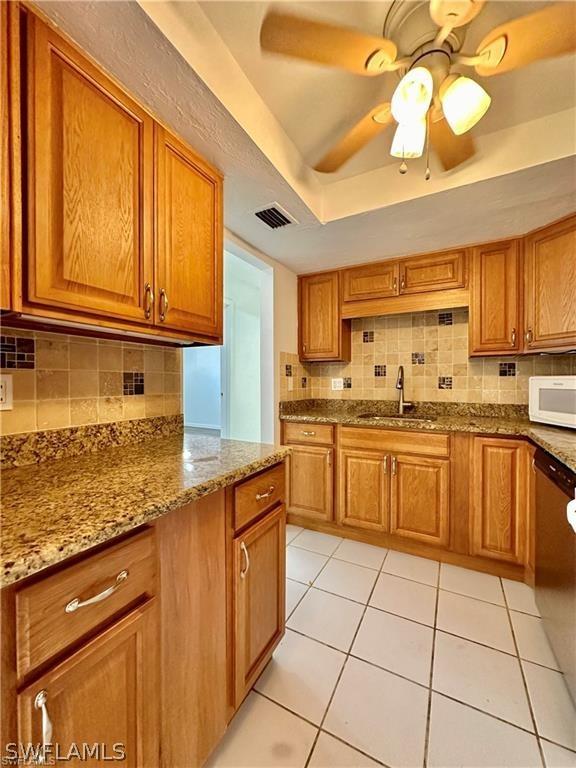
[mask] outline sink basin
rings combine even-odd
[[[389,415],[389,416],[371,413],[362,413],[356,418],[370,420],[384,420],[388,421],[392,420],[396,421],[405,421],[432,422],[436,420],[436,417],[424,417],[409,413],[402,415]]]

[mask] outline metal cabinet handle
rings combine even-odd
[[[164,322],[166,318],[167,313],[169,306],[167,294],[166,290],[163,287],[160,291],[159,302],[159,313],[160,321]]]
[[[525,335],[525,339],[527,343],[531,343],[533,339],[533,334],[532,329],[529,328],[526,333]]]
[[[301,430],[301,434],[308,437],[315,436],[316,434],[316,432],[315,431],[311,431]]]
[[[386,475],[388,471],[388,455],[385,455],[383,459],[383,471],[384,475]]]
[[[401,290],[404,290],[406,286],[406,282],[404,278],[402,278],[401,281],[400,286]]]
[[[145,319],[150,319],[152,312],[153,305],[154,299],[154,293],[151,284],[147,281],[144,288],[145,294],[145,298],[144,309]]]
[[[42,723],[42,750],[38,757],[38,763],[43,765],[47,764],[47,746],[52,743],[52,723],[49,716],[47,708],[47,701],[48,695],[47,691],[44,689],[37,693],[34,702],[35,709],[41,711]]]
[[[516,328],[514,328],[512,329],[511,340],[511,344],[514,348],[516,346],[517,334]]]
[[[116,592],[122,583],[128,579],[129,574],[129,570],[122,570],[116,577],[115,583],[96,595],[83,601],[78,598],[75,598],[68,603],[65,608],[65,613],[72,613],[80,608],[100,602],[109,597]]]
[[[327,465],[330,467],[332,463],[332,451],[329,449],[326,456],[327,460]]]
[[[245,560],[245,568],[240,572],[240,576],[243,580],[246,576],[250,567],[250,560],[247,548],[243,540],[240,545],[240,548]]]
[[[275,486],[271,484],[267,492],[260,493],[256,493],[255,497],[256,501],[259,501],[268,498],[272,495],[275,490]]]
[[[394,292],[397,292],[397,288],[398,284],[397,278],[394,278],[393,283],[393,288]]]
[[[394,477],[397,473],[397,459],[394,455],[392,458],[392,474]]]

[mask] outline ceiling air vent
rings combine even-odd
[[[293,217],[277,203],[273,203],[264,209],[260,209],[254,212],[255,216],[270,228],[275,229],[286,226],[290,224],[297,223],[296,219]]]

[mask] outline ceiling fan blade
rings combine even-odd
[[[336,67],[362,75],[373,76],[385,71],[386,65],[395,60],[397,51],[395,44],[387,39],[364,34],[349,28],[304,18],[283,12],[271,11],[265,18],[261,29],[260,38],[261,46],[264,50],[320,64]]]
[[[383,103],[374,108],[357,123],[322,159],[315,167],[316,172],[331,173],[337,170],[349,159],[390,124],[394,122],[390,109],[390,103]]]
[[[472,157],[475,153],[475,146],[473,138],[469,132],[457,136],[451,130],[445,118],[434,121],[430,120],[430,142],[442,165],[445,170],[451,170]]]
[[[546,7],[533,13],[510,21],[494,29],[481,43],[478,49],[478,56],[485,51],[493,55],[495,66],[480,64],[476,66],[476,71],[479,75],[486,76],[503,73],[526,65],[537,60],[556,57],[576,50],[576,4],[572,2],[561,2]],[[505,50],[499,62],[498,46],[505,41]]]

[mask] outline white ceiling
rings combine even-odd
[[[355,160],[356,169],[326,183],[309,166],[325,148],[326,136],[360,112],[382,85],[372,79],[325,71],[301,63],[262,59],[254,39],[264,7],[261,3],[214,2],[208,7],[188,0],[53,1],[38,3],[42,9],[136,96],[225,174],[224,224],[238,236],[299,273],[518,234],[576,210],[576,92],[574,57],[537,64],[527,70],[486,80],[494,99],[491,113],[478,136],[478,156],[455,171],[443,174],[433,159],[433,179],[426,183],[417,163],[405,178],[398,175],[396,165],[382,164],[388,153],[386,142],[378,150],[378,141]],[[371,32],[381,4],[345,2],[299,4],[327,18],[358,18],[357,25]],[[276,200],[294,215],[299,224],[272,232],[252,215],[256,209]],[[535,3],[491,1],[476,22],[479,26],[494,13],[522,13]],[[224,40],[233,28],[239,40]]]
[[[260,48],[259,33],[263,18],[270,7],[270,2],[205,0],[199,4],[238,63],[309,165],[313,166],[339,138],[375,105],[389,100],[399,79],[397,72],[370,78],[263,52]],[[573,105],[576,88],[576,57],[566,56],[558,59],[546,61],[496,77],[483,79],[483,84],[492,96],[492,104],[487,114],[473,131],[478,136],[561,111]],[[380,36],[391,1],[369,2],[329,2],[282,2],[280,10],[356,28],[368,34]],[[466,30],[463,50],[473,53],[484,36],[492,29],[507,20],[539,9],[547,3],[491,0]],[[321,183],[326,184],[399,161],[389,155],[393,131],[391,127],[368,145],[335,174],[317,174]],[[471,69],[461,68],[462,72],[474,73]],[[429,18],[428,9],[424,7],[425,19]]]

